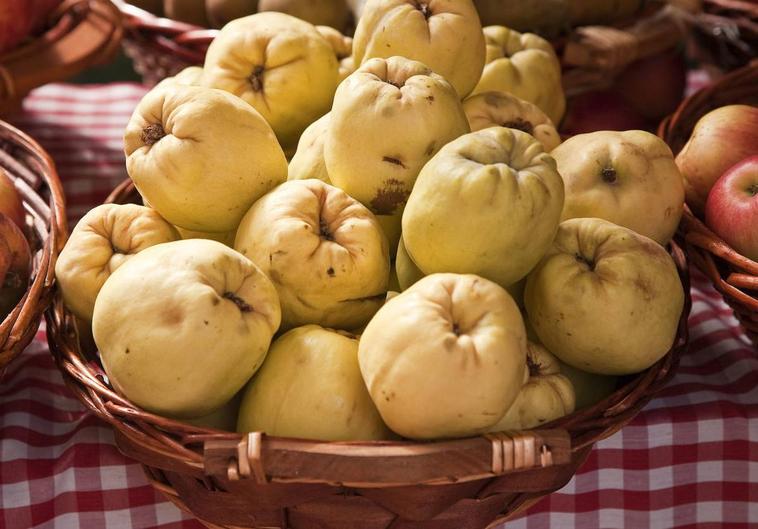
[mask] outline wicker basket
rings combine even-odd
[[[758,55],[758,3],[754,0],[703,0],[703,13],[696,19],[694,32],[696,47],[694,53],[702,62],[719,70],[731,70],[744,66]]]
[[[92,66],[109,61],[118,49],[122,33],[119,12],[109,0],[66,0],[51,14],[47,31],[24,45],[0,57],[0,114],[6,114],[18,107],[22,98],[32,89],[47,83],[66,79]]]
[[[53,297],[54,268],[57,256],[66,239],[67,230],[63,190],[53,163],[50,158],[36,142],[20,131],[0,120],[0,166],[14,182],[23,202],[27,216],[25,234],[32,250],[32,270],[31,281],[23,297],[0,324],[0,379],[8,365],[31,342],[39,326],[43,312]]]
[[[575,28],[570,35],[554,42],[565,69],[564,85],[568,96],[609,87],[615,76],[636,60],[662,53],[684,42],[691,18],[684,9],[667,5],[661,0],[651,0],[648,7],[631,20],[624,20],[621,27],[591,26]],[[124,49],[146,84],[152,86],[166,77],[172,76],[188,66],[202,65],[208,46],[218,32],[157,16],[129,4],[124,0],[113,0],[122,12],[126,33],[123,42]]]
[[[685,237],[687,254],[693,263],[710,278],[716,288],[732,308],[754,344],[758,345],[758,263],[739,254],[714,233],[687,209],[681,226]],[[758,106],[758,61],[752,65],[728,74],[713,84],[701,90],[684,101],[674,114],[661,123],[657,134],[671,146],[675,154],[683,148],[699,118],[708,112],[721,106],[738,103]]]
[[[479,529],[506,519],[566,484],[586,458],[595,442],[612,434],[633,418],[651,397],[670,379],[687,344],[687,316],[690,308],[689,287],[684,253],[674,244],[671,251],[678,265],[687,296],[674,348],[649,370],[624,380],[617,391],[602,402],[547,425],[543,429],[441,442],[370,442],[330,443],[271,437],[256,433],[241,435],[200,428],[147,413],[113,391],[94,352],[83,351],[72,314],[66,310],[59,294],[46,314],[50,347],[67,383],[82,402],[115,429],[117,444],[123,453],[141,462],[152,484],[178,506],[196,516],[209,527],[226,528],[246,527],[308,529],[387,528]],[[115,203],[139,202],[139,197],[129,180],[115,190],[108,200]]]

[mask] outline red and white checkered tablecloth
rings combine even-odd
[[[507,524],[508,529],[587,528],[663,528],[758,527],[758,352],[748,342],[728,308],[701,275],[693,277],[692,346],[673,381],[635,420],[614,436],[599,443],[576,477],[562,490],[542,500],[526,514]],[[173,529],[201,529],[201,525],[169,504],[147,484],[139,465],[123,457],[115,448],[111,431],[88,413],[67,391],[50,357],[42,331],[37,339],[13,365],[0,389],[0,528]],[[107,195],[110,189],[126,176],[122,151],[122,131],[144,88],[129,83],[95,86],[50,85],[37,90],[25,101],[24,112],[11,120],[38,139],[55,158],[65,188],[72,222]]]

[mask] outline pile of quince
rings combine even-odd
[[[209,48],[204,67],[191,68],[153,88],[137,106],[125,133],[127,170],[146,205],[102,205],[81,219],[60,257],[56,272],[66,304],[85,326],[89,322],[111,385],[137,405],[159,414],[247,432],[327,440],[406,438],[436,439],[534,427],[597,401],[614,388],[615,376],[643,371],[664,356],[674,342],[685,296],[675,265],[666,248],[683,212],[683,183],[669,148],[655,136],[641,131],[591,133],[562,141],[555,127],[565,108],[558,61],[550,45],[540,37],[499,27],[482,28],[472,0],[369,0],[359,21],[354,40],[281,13],[259,13],[227,24]]]

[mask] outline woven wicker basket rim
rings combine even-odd
[[[11,125],[0,120],[0,165],[13,180],[20,195],[25,209],[32,221],[28,228],[35,235],[30,244],[33,253],[32,278],[24,296],[0,324],[0,371],[4,370],[11,361],[21,353],[34,337],[44,310],[51,301],[54,282],[54,270],[57,256],[67,237],[64,193],[54,163],[46,152],[35,140]],[[39,245],[35,247],[35,238]]]

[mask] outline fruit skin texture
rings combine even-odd
[[[744,256],[758,263],[758,155],[747,158],[739,162],[724,173],[715,184],[710,192],[706,203],[705,216],[706,223],[710,228],[733,248]]]
[[[25,228],[25,213],[22,201],[13,181],[1,167],[0,169],[0,213],[4,214],[11,220],[22,230]]]
[[[565,111],[566,103],[561,83],[561,69],[559,61],[551,44],[543,38],[531,33],[522,34],[502,26],[488,26],[483,29],[487,45],[486,62],[481,77],[472,94],[494,91],[506,92],[537,105],[555,123],[560,123]]]
[[[545,151],[549,152],[561,143],[561,138],[553,123],[547,115],[535,105],[505,92],[485,92],[468,97],[463,103],[463,107],[472,132],[495,126],[499,126],[521,130],[533,136],[542,144]]]
[[[365,324],[383,303],[389,277],[389,252],[387,242],[374,216],[362,205],[342,191],[317,179],[287,181],[255,203],[239,225],[234,248],[255,262],[273,281],[279,294],[282,310],[282,328],[287,329],[310,323],[350,330]]]
[[[141,195],[169,222],[190,230],[209,232],[232,231],[255,200],[286,179],[287,161],[270,127],[254,109],[237,98],[221,90],[173,84],[154,89],[143,97],[129,121],[124,138],[127,169]]]
[[[372,58],[388,58],[394,56],[401,56],[424,63],[436,73],[448,80],[462,100],[470,93],[480,78],[485,61],[485,44],[479,17],[471,0],[369,0],[364,9],[355,32],[353,52],[356,68]]]
[[[56,261],[56,279],[67,307],[79,318],[91,322],[96,299],[102,287],[111,274],[138,253],[157,244],[179,240],[180,236],[176,229],[151,208],[132,204],[119,205],[113,204],[104,204],[91,209],[77,224]]]
[[[396,433],[412,439],[429,439],[470,436],[487,431],[508,409],[521,389],[526,357],[526,339],[523,321],[516,305],[505,290],[488,280],[473,275],[435,274],[422,279],[406,291],[389,300],[369,323],[360,339],[358,356],[362,374],[372,398],[386,424]]]
[[[495,127],[465,135],[446,145],[423,169],[410,196],[402,219],[403,237],[407,253],[424,273],[449,272],[478,274],[505,287],[511,286],[524,277],[534,267],[551,244],[558,227],[564,199],[563,181],[557,171],[553,158],[543,151],[541,144],[531,136],[519,130]]]
[[[209,47],[204,65],[202,85],[227,91],[241,98],[255,108],[271,126],[285,151],[294,152],[299,136],[308,125],[329,111],[338,82],[338,61],[330,44],[311,24],[282,13],[264,12],[232,21],[222,29]]]
[[[225,232],[205,232],[189,230],[175,226],[175,227],[179,234],[181,239],[185,240],[188,239],[205,239],[217,241],[229,247],[233,247],[236,234],[236,230]]]
[[[328,441],[380,440],[389,438],[391,434],[382,421],[362,379],[358,363],[358,338],[348,333],[327,329],[314,325],[306,325],[289,331],[273,342],[265,363],[245,389],[238,421],[238,433],[260,431],[269,435]]]
[[[336,92],[324,149],[325,164],[331,182],[368,207],[375,214],[386,219],[385,228],[392,251],[397,247],[402,212],[417,176],[422,168],[442,146],[470,130],[457,94],[450,84],[422,63],[399,57],[386,59],[370,59],[342,83]]]
[[[670,149],[663,140],[648,132],[636,130],[620,132],[601,131],[573,136],[551,152],[565,185],[565,201],[561,220],[573,218],[601,218],[625,227],[665,245],[671,240],[679,224],[684,206],[684,188],[681,176]]]
[[[229,401],[242,387],[263,362],[271,340],[280,323],[280,308],[276,291],[270,280],[247,258],[215,241],[194,239],[156,245],[139,253],[114,272],[101,289],[94,308],[93,333],[107,374],[114,388],[137,405],[151,412],[178,418],[198,418],[209,414]]]
[[[689,140],[676,157],[676,162],[684,178],[687,203],[695,214],[703,214],[706,200],[711,188],[722,174],[738,162],[749,156],[758,154],[758,108],[746,105],[728,105],[714,110],[701,117],[695,126]]]
[[[276,11],[288,14],[315,25],[321,25],[328,26],[339,29],[344,29],[348,24],[350,17],[350,11],[345,0],[259,0],[258,12],[271,11]]]
[[[395,268],[399,287],[401,291],[405,291],[426,275],[418,267],[409,256],[405,248],[402,237],[399,242],[398,248],[395,261]]]
[[[532,342],[527,343],[527,360],[525,369],[523,386],[516,399],[506,413],[489,431],[495,432],[530,429],[572,413],[575,408],[575,393],[571,381],[560,372],[560,361],[542,346]]]
[[[339,68],[338,72],[339,82],[341,82],[349,75],[355,71],[355,66],[352,54],[353,40],[351,37],[344,35],[336,29],[329,26],[320,25],[315,28],[329,43],[332,47],[339,64]]]
[[[29,283],[32,259],[30,247],[22,231],[7,215],[0,213],[0,321],[6,317],[14,308],[23,296]]]
[[[331,184],[324,160],[324,146],[330,123],[331,113],[327,113],[306,128],[299,140],[296,151],[288,166],[288,180],[297,180],[314,178]]]
[[[616,390],[617,378],[613,376],[600,375],[586,372],[559,361],[560,373],[570,380],[575,392],[576,405],[575,408],[579,410],[589,407],[599,402],[610,395]]]
[[[528,276],[525,293],[525,304],[529,319],[541,343],[564,362],[582,370],[598,374],[617,375],[636,373],[649,367],[666,354],[673,344],[684,302],[684,293],[673,258],[655,241],[602,219],[570,219],[561,224],[553,244],[539,264]]]

